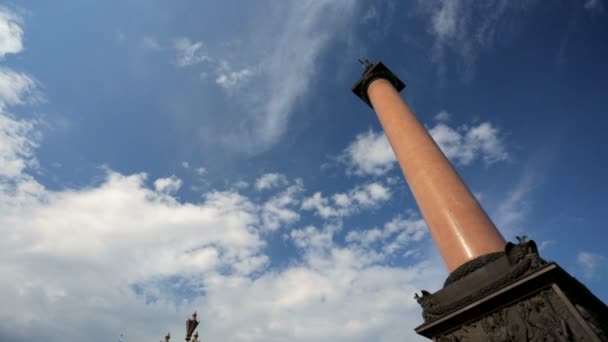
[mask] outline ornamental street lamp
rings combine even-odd
[[[197,314],[198,313],[194,312],[191,318],[186,321],[186,335],[185,339],[186,341],[190,341],[193,333],[197,326],[198,326],[199,322],[197,319]],[[197,339],[198,335],[199,334],[195,335],[195,339]]]
[[[194,312],[191,318],[187,319],[186,324],[186,335],[185,340],[189,342],[199,342],[198,337],[198,332],[197,332],[193,335],[194,332],[200,322],[197,319],[197,314],[198,313]],[[170,333],[166,333],[168,334],[164,337],[164,342],[170,342]],[[191,341],[192,336],[193,337],[195,338]]]

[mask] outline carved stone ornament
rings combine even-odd
[[[548,263],[539,256],[536,244],[523,237],[518,237],[518,244],[507,243],[504,253],[488,255],[463,265],[451,273],[443,288],[433,293],[425,291],[415,297],[423,309],[424,323],[415,329],[418,334],[440,342],[496,342],[537,341],[558,342],[562,341],[591,342],[608,341],[608,307],[580,282],[554,262]]]
[[[529,342],[552,341],[558,342],[582,341],[574,338],[573,330],[569,323],[570,319],[568,311],[553,289],[548,289],[528,299],[493,313],[479,320],[461,327],[457,330],[437,338],[438,342],[458,342],[475,341],[506,342],[531,341]]]
[[[417,294],[414,296],[423,309],[423,317],[426,324],[446,314],[469,304],[483,296],[496,290],[524,276],[548,263],[539,256],[537,247],[535,241],[528,240],[524,237],[518,237],[518,244],[507,243],[504,253],[494,253],[488,256],[483,256],[468,263],[453,271],[446,283],[445,289],[457,286],[458,282],[466,281],[466,277],[474,273],[485,266],[489,263],[498,262],[503,266],[499,277],[492,279],[485,284],[481,287],[477,288],[463,296],[450,299],[451,300],[441,300],[437,296],[426,291],[422,291],[422,297]]]

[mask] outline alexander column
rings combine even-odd
[[[422,290],[422,296],[415,295],[423,310],[424,324],[415,329],[419,334],[440,341],[538,341],[595,341],[608,341],[608,307],[555,263],[549,263],[539,257],[535,242],[522,237],[517,244],[507,243],[449,161],[399,93],[405,87],[404,83],[380,62],[373,64],[367,61],[363,76],[353,87],[352,91],[375,111],[442,258],[450,274],[442,289],[432,294]]]

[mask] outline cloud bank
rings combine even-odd
[[[185,182],[175,176],[150,180],[146,173],[124,174],[106,168],[102,182],[81,188],[49,189],[35,178],[38,168],[35,149],[44,142],[39,127],[44,122],[20,118],[10,113],[10,107],[31,105],[29,97],[37,91],[37,84],[27,75],[5,68],[0,75],[0,235],[0,299],[4,304],[0,310],[0,339],[18,341],[112,340],[123,334],[125,340],[154,340],[170,330],[176,338],[183,329],[183,319],[197,308],[201,318],[200,335],[206,340],[251,341],[385,341],[421,339],[411,329],[422,320],[412,294],[420,288],[437,288],[445,275],[439,261],[412,262],[410,266],[396,267],[386,265],[388,258],[403,257],[409,241],[420,241],[416,218],[398,216],[383,227],[380,240],[398,235],[395,246],[385,248],[352,232],[346,243],[340,243],[335,235],[340,230],[350,231],[337,222],[301,228],[297,226],[303,212],[321,209],[313,204],[315,196],[306,196],[303,182],[275,173],[264,175],[254,183],[264,195],[262,199],[239,194],[243,181],[227,186],[227,190],[208,190],[198,202],[179,201],[178,196]],[[332,210],[342,211],[342,215],[354,215],[361,209],[377,207],[390,198],[391,192],[381,183],[371,182],[331,196]],[[281,269],[274,268],[267,250],[268,242],[278,230],[299,255]],[[22,50],[20,22],[14,14],[3,9],[0,16],[0,29],[8,27],[11,39],[2,41],[0,51],[13,53]],[[202,62],[199,46],[185,46],[181,64]],[[374,235],[372,230],[363,234]]]

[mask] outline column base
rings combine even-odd
[[[423,317],[426,322],[414,330],[419,334],[439,342],[459,341],[608,341],[608,307],[596,297],[581,283],[556,264],[547,262],[540,257],[534,241],[528,241],[524,238],[519,238],[519,244],[507,243],[505,252],[493,253],[479,258],[465,264],[450,274],[443,289],[431,294],[422,290],[422,296],[415,295],[423,310]]]

